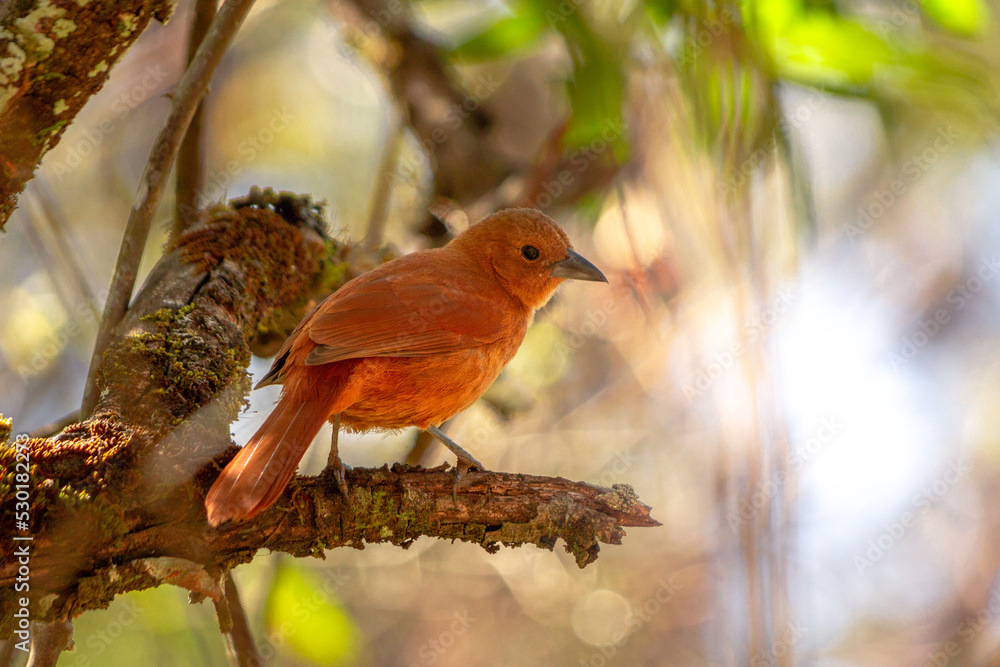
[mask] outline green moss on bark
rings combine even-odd
[[[192,414],[218,397],[226,387],[233,385],[237,388],[230,394],[241,398],[228,400],[223,413],[229,421],[235,420],[244,404],[244,397],[250,390],[250,380],[245,370],[250,360],[249,348],[245,344],[237,347],[219,348],[218,341],[205,336],[199,331],[194,305],[190,304],[175,311],[165,308],[141,318],[155,323],[156,331],[138,333],[126,339],[135,352],[147,356],[152,370],[152,383],[158,386],[152,392],[152,397],[169,406],[168,411],[173,417],[172,425],[177,426]]]

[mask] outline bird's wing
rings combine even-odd
[[[489,291],[463,281],[460,286],[451,286],[441,281],[428,282],[425,275],[384,275],[359,284],[345,294],[336,293],[318,309],[309,324],[308,335],[318,346],[307,356],[307,365],[317,365],[351,358],[372,357],[417,357],[476,347],[499,340],[504,331],[504,303],[497,303],[498,293],[489,298]]]

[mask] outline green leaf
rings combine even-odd
[[[574,69],[573,78],[567,85],[568,94],[572,111],[571,121],[563,139],[567,147],[576,148],[591,146],[596,150],[610,147],[615,160],[622,162],[627,155],[628,147],[622,112],[622,100],[624,92],[624,77],[618,65],[610,59],[592,51],[585,55]]]
[[[510,6],[513,15],[501,18],[483,31],[455,47],[450,53],[455,59],[475,61],[503,58],[528,49],[535,45],[549,26],[544,14],[537,10],[536,6],[526,1]]]
[[[647,15],[657,27],[662,27],[667,24],[677,11],[677,4],[676,0],[647,0],[645,7]]]
[[[988,10],[985,4],[980,0],[921,0],[921,5],[925,14],[945,29],[964,35],[973,35],[982,33],[989,21]]]
[[[834,88],[844,88],[871,84],[877,70],[897,63],[897,53],[882,39],[855,22],[820,13],[811,13],[804,16],[773,37],[772,45],[775,62],[781,75],[803,83]]]
[[[788,28],[803,12],[802,2],[798,0],[743,0],[742,4],[744,14],[754,19],[766,33],[775,34]]]
[[[805,9],[796,13],[781,5],[795,0],[742,0],[750,13],[751,36],[769,57],[775,76],[809,86],[870,99],[925,106],[969,116],[994,117],[997,100],[990,83],[990,73],[975,60],[958,50],[932,45],[921,32],[910,31],[879,35],[876,29],[859,20],[843,17],[829,11]],[[772,13],[762,14],[764,7]]]
[[[280,635],[283,641],[281,645],[289,648],[301,657],[317,665],[333,665],[348,664],[355,661],[360,647],[360,633],[353,621],[321,579],[308,570],[295,565],[281,564],[269,595],[266,612],[266,622],[271,631]]]
[[[610,155],[620,162],[626,158],[628,151],[626,134],[623,124],[622,107],[625,84],[621,53],[604,38],[596,34],[581,16],[581,6],[557,0],[524,0],[509,5],[511,15],[501,18],[486,29],[453,49],[450,55],[459,60],[487,60],[505,57],[534,45],[547,31],[557,30],[564,39],[573,58],[574,67],[567,89],[572,115],[563,140],[567,148],[593,147],[601,152],[610,147]],[[657,0],[657,5],[662,12],[673,12],[673,0]]]
[[[623,51],[628,46],[613,43],[594,32],[581,15],[579,10],[566,12],[562,3],[557,4],[554,0],[547,0],[552,7],[545,12],[551,23],[564,38],[573,60],[574,67],[571,80],[566,83],[572,114],[563,142],[569,148],[590,147],[599,153],[611,147],[611,154],[620,164],[628,155],[628,145],[622,110],[625,87],[625,74],[623,66]]]

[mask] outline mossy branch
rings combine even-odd
[[[452,474],[443,468],[428,470],[400,466],[349,471],[350,503],[345,503],[332,479],[298,477],[273,507],[248,522],[212,530],[205,520],[203,497],[220,470],[237,453],[228,432],[250,389],[245,369],[251,350],[266,350],[300,318],[315,293],[333,290],[349,274],[342,246],[324,238],[321,211],[306,198],[255,190],[250,196],[206,212],[202,223],[185,233],[157,265],[119,327],[99,369],[100,401],[93,416],[49,439],[31,439],[31,620],[50,622],[69,620],[86,610],[106,607],[118,593],[172,583],[218,601],[225,573],[264,547],[298,556],[322,556],[325,549],[385,541],[405,547],[420,536],[467,540],[494,552],[501,545],[533,544],[551,549],[560,538],[582,567],[596,559],[599,543],[620,544],[626,526],[658,526],[627,485],[607,489],[561,479],[497,473],[469,473],[455,501]],[[0,542],[0,638],[10,634],[16,602],[13,593],[18,567],[9,538]],[[0,447],[0,526],[14,526],[14,446]]]
[[[207,33],[172,96],[172,108],[157,137],[146,165],[126,227],[97,335],[80,413],[85,417],[91,414],[98,401],[96,380],[100,362],[117,326],[124,317],[128,309],[151,224],[181,143],[214,71],[253,4],[253,0],[225,0],[213,19]]]
[[[317,477],[297,477],[276,505],[249,522],[226,526],[204,534],[220,566],[227,569],[251,559],[256,549],[264,547],[298,556],[321,556],[325,549],[346,546],[362,548],[369,543],[391,543],[405,548],[421,536],[465,541],[480,545],[492,554],[502,546],[534,545],[551,550],[561,538],[581,568],[597,559],[599,543],[620,544],[626,527],[651,527],[661,525],[650,517],[650,507],[638,501],[632,488],[622,483],[610,489],[564,479],[511,473],[470,472],[455,497],[453,474],[445,464],[431,470],[399,464],[375,469],[354,468],[347,473],[350,500],[346,503],[329,471]]]
[[[57,144],[65,129],[88,100],[102,88],[112,69],[154,18],[165,23],[176,5],[172,0],[134,0],[130,3],[112,2],[78,2],[74,0],[31,0],[0,3],[0,128],[0,231],[12,212],[19,194],[46,152]]]

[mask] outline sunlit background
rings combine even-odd
[[[213,82],[205,113],[206,182],[201,205],[243,194],[255,184],[326,199],[333,232],[346,240],[366,237],[379,200],[388,197],[384,240],[405,253],[437,242],[499,206],[528,203],[544,209],[564,225],[577,248],[605,270],[611,284],[567,284],[539,315],[520,352],[485,398],[447,425],[450,434],[490,468],[633,486],[663,527],[634,530],[583,571],[563,550],[505,549],[492,556],[473,546],[423,539],[407,550],[384,546],[328,551],[322,561],[266,553],[234,572],[263,656],[273,665],[655,665],[1000,666],[1000,250],[1000,200],[998,3],[977,0],[817,1],[802,0],[575,2],[570,0],[370,2],[259,1]],[[47,156],[0,243],[0,413],[14,418],[15,434],[42,428],[78,408],[101,307],[139,177],[183,64],[193,2],[187,0],[167,26],[151,26]],[[108,611],[88,612],[74,622],[76,650],[62,655],[59,665],[218,665],[226,661],[212,605],[189,605],[186,591],[167,587],[120,597]],[[400,99],[410,52],[400,49],[400,26],[432,46],[459,97],[456,104],[414,110]],[[431,466],[451,458],[440,445],[415,450],[415,432],[342,437],[341,454],[348,465],[376,466],[410,458]],[[277,399],[270,388],[256,392],[232,433],[244,443]],[[174,204],[167,198],[143,262],[147,272],[163,251]],[[434,116],[446,132],[429,147],[418,125]],[[327,454],[319,446],[303,462],[305,472],[318,471]],[[471,126],[472,144],[447,141]],[[251,371],[259,377],[271,362],[254,358]]]

